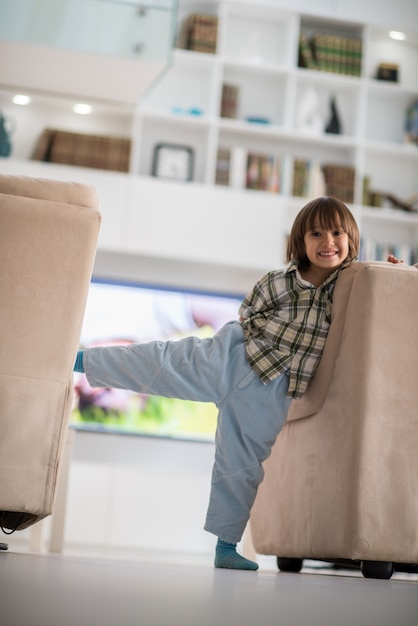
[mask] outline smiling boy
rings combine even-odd
[[[245,298],[239,310],[240,320],[229,322],[213,337],[202,339],[188,337],[178,341],[91,348],[78,353],[74,371],[85,372],[92,387],[115,387],[155,395],[215,403],[219,409],[211,490],[205,529],[217,536],[215,567],[233,569],[257,570],[258,564],[236,553],[236,544],[242,537],[258,487],[263,478],[263,462],[269,455],[277,436],[285,422],[291,400],[302,396],[313,376],[322,354],[331,320],[332,296],[338,273],[357,259],[359,244],[359,234],[356,222],[348,208],[336,198],[322,197],[308,203],[296,217],[289,239],[287,255],[289,263],[285,269],[274,270],[263,277]]]

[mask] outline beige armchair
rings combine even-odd
[[[85,185],[24,177],[0,175],[0,293],[0,527],[7,532],[27,527],[52,513],[58,471],[66,435],[72,400],[73,379],[72,370],[79,339],[95,253],[100,221],[95,190]]]
[[[382,263],[358,263],[340,273],[335,289],[333,319],[323,356],[314,379],[304,397],[292,403],[287,422],[265,464],[265,476],[252,511],[251,520],[252,539],[256,553],[278,556],[279,569],[299,572],[305,559],[353,562],[360,565],[365,577],[390,578],[395,564],[408,569],[408,564],[418,564],[418,291],[418,272],[416,268]]]

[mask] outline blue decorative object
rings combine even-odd
[[[247,122],[266,125],[271,124],[271,122],[268,118],[256,116],[250,116],[245,118]]]
[[[199,116],[204,114],[203,110],[197,107],[192,107],[189,109],[185,109],[181,107],[177,106],[173,106],[170,111],[174,114],[188,115]]]
[[[0,157],[7,157],[10,155],[12,146],[11,144],[10,135],[6,127],[6,120],[0,112]]]
[[[418,100],[416,100],[408,107],[406,115],[406,132],[407,140],[418,145]]]

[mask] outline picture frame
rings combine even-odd
[[[181,181],[185,182],[193,180],[194,156],[194,150],[189,146],[179,144],[165,143],[158,143],[155,147],[153,152],[152,173],[153,176],[164,179]]]

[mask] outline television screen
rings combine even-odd
[[[239,296],[191,291],[93,279],[90,288],[81,336],[81,348],[103,345],[129,344],[157,340],[176,340],[186,336],[210,337],[227,322],[238,318],[238,309],[242,300]],[[83,374],[74,374],[75,392],[71,421],[74,428],[132,434],[205,440],[213,440],[216,426],[217,412],[215,405],[146,395],[115,389],[91,388]]]

